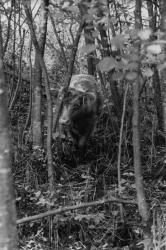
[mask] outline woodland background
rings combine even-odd
[[[156,0],[45,0],[24,1],[19,0],[2,0],[0,6],[0,166],[0,249],[70,249],[166,249],[165,207],[166,151],[165,141],[166,127],[166,0]],[[82,73],[94,75],[98,82],[102,95],[103,103],[94,133],[89,140],[86,154],[83,158],[74,148],[71,140],[60,132],[58,122],[63,100],[59,100],[58,93],[62,86],[68,87],[72,75]]]

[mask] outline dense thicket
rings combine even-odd
[[[128,247],[136,250],[140,241],[144,248],[165,249],[165,221],[164,212],[165,192],[165,173],[166,93],[166,68],[165,64],[166,50],[165,44],[166,18],[166,2],[162,0],[121,0],[42,0],[38,1],[6,0],[0,2],[0,39],[2,63],[0,70],[0,76],[5,73],[5,93],[7,97],[4,102],[0,88],[0,109],[9,113],[9,121],[1,115],[0,120],[0,137],[11,145],[10,155],[16,195],[17,224],[23,224],[18,228],[19,244],[20,249],[76,249],[110,249]],[[97,90],[86,88],[81,92],[77,89],[73,94],[70,84],[73,75],[81,74],[92,75],[97,83]],[[85,120],[80,115],[73,115],[73,127],[63,129],[59,122],[66,106],[70,103],[79,110],[93,110],[91,117],[87,118],[87,111],[83,116]],[[84,125],[92,122],[93,126],[88,133]],[[10,169],[10,164],[7,158],[7,163],[1,162],[2,172],[6,163]],[[94,105],[97,95],[100,102],[99,108]],[[87,146],[83,150],[79,148],[80,141]],[[10,128],[10,139],[5,131],[6,127]],[[9,187],[10,202],[14,198]],[[82,132],[87,132],[86,136],[79,137]],[[10,215],[15,220],[13,211]],[[1,206],[6,201],[2,199]],[[5,149],[0,152],[3,156]],[[55,212],[51,209],[60,209]],[[83,89],[82,85],[77,85]],[[7,183],[11,181],[7,178]]]

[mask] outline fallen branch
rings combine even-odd
[[[134,200],[128,200],[113,198],[109,199],[104,199],[97,201],[90,202],[86,203],[81,203],[83,204],[76,205],[65,207],[60,208],[51,210],[43,213],[41,213],[37,215],[31,216],[24,218],[20,219],[16,221],[17,225],[27,222],[29,222],[40,219],[46,217],[54,215],[71,210],[74,210],[86,207],[94,206],[103,204],[111,202],[127,204],[130,204],[137,205],[137,202]]]

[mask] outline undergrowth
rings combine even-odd
[[[119,199],[136,200],[136,194],[133,161],[132,140],[131,128],[127,119],[125,123],[122,146],[121,167],[122,189],[121,197],[120,198],[118,193],[117,172],[117,158],[118,152],[119,132],[116,128],[113,117],[109,117],[106,109],[103,109],[102,113],[98,121],[94,133],[88,142],[86,154],[82,155],[75,149],[70,138],[60,138],[55,140],[53,144],[53,162],[56,180],[54,193],[49,192],[47,173],[47,161],[45,149],[36,151],[32,151],[30,144],[19,150],[19,154],[13,156],[13,171],[15,182],[17,214],[17,218],[22,218],[33,215],[39,214],[48,210],[91,202],[105,198],[111,200],[112,197]],[[107,202],[108,203],[73,210],[57,214],[54,216],[47,217],[18,226],[19,238],[19,249],[84,249],[146,249],[146,242],[142,241],[143,237],[143,225],[136,205]],[[153,245],[152,250],[165,249],[165,209],[164,205],[165,195],[165,177],[163,173],[164,153],[162,145],[156,131],[152,131],[152,121],[151,116],[155,116],[153,112],[144,112],[142,119],[142,126],[141,130],[143,134],[141,143],[143,156],[142,155],[143,174],[145,182],[145,192],[150,206],[150,210],[152,229]]]

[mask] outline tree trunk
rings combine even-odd
[[[12,0],[11,3],[11,7],[8,19],[7,31],[6,40],[4,44],[3,51],[3,57],[6,51],[7,51],[8,43],[10,38],[11,32],[11,23],[13,10],[14,2],[16,0]]]
[[[34,149],[41,148],[42,146],[42,128],[41,109],[41,98],[42,100],[41,93],[42,75],[42,71],[37,53],[36,51],[35,59],[34,76],[33,81],[33,85],[32,112],[32,125],[33,143],[33,147]],[[40,29],[39,45],[42,58],[44,55],[44,51],[45,47],[47,30],[48,10],[48,1],[46,0],[42,0],[41,6],[40,19],[40,24],[39,31]]]
[[[116,81],[112,79],[112,77],[114,70],[111,70],[108,74],[108,75],[107,79],[110,84],[110,87],[113,101],[115,113],[117,116],[117,117],[119,124],[120,124],[122,113],[122,99],[118,90],[117,83]],[[103,57],[107,57],[111,56],[112,51],[111,50],[111,46],[109,43],[107,33],[103,26],[103,24],[99,24],[98,28],[100,33],[102,49],[102,55]],[[98,14],[100,17],[101,19],[103,16],[103,12],[101,8],[100,8],[98,12]],[[112,32],[113,36],[115,36],[115,33],[113,29]],[[120,125],[119,126],[120,128]]]
[[[162,99],[163,115],[163,124],[165,136],[166,134],[166,68],[164,68],[161,73],[162,90]],[[159,0],[159,6],[161,18],[161,22],[160,26],[161,30],[164,34],[162,38],[163,39],[165,40],[166,38],[166,1],[164,0]],[[166,54],[166,50],[165,48],[165,52]]]
[[[153,79],[154,96],[154,98],[156,109],[158,124],[158,129],[161,131],[163,131],[163,119],[164,121],[163,114],[162,98],[161,89],[161,83],[159,75],[158,69],[156,65],[153,65],[153,72],[154,70]]]
[[[12,58],[11,64],[12,62],[12,67],[13,71],[12,80],[10,88],[11,90],[11,94],[9,104],[13,99],[13,94],[14,96],[13,92],[15,91],[15,81],[16,69],[15,71],[16,67],[16,57],[15,59],[16,55],[15,57],[16,53],[16,26],[17,28],[16,21],[16,4],[15,0],[13,2],[13,12],[14,10],[13,17],[13,29],[14,27],[13,34],[13,41],[12,52],[12,56],[11,60]],[[11,106],[11,108],[12,108],[11,104],[10,103],[9,107]],[[10,108],[9,109],[10,111]]]
[[[52,121],[53,117],[52,112],[52,103],[51,99],[49,82],[46,65],[45,64],[42,56],[40,50],[39,44],[38,44],[35,32],[33,25],[33,22],[31,13],[29,9],[26,1],[24,1],[22,2],[24,7],[27,19],[27,21],[31,34],[32,41],[34,45],[38,58],[41,67],[43,72],[45,83],[45,88],[47,99],[47,124],[47,158],[48,172],[48,176],[50,191],[53,191],[54,189],[54,175],[52,157]]]
[[[89,19],[87,23],[85,19],[84,33],[85,41],[86,45],[91,44],[95,44],[95,40],[93,36],[94,29],[93,25],[93,21],[89,21]],[[95,59],[95,52],[94,52],[87,54],[87,64],[88,74],[93,75],[95,74],[96,70]],[[88,12],[90,8],[91,0],[82,0],[79,5],[81,16],[85,16]]]
[[[147,0],[147,7],[149,19],[149,26],[155,33],[156,29],[156,21],[157,15],[156,17],[157,12],[156,14],[153,7],[153,1],[151,0]]]
[[[85,41],[86,45],[91,44],[95,44],[95,43],[94,39],[92,35],[94,30],[93,26],[93,22],[89,22],[91,23],[87,23],[84,29],[84,31]],[[91,75],[95,75],[96,70],[95,59],[95,54],[94,52],[87,54],[87,60],[88,74]]]
[[[153,67],[154,74],[153,75],[153,79],[154,97],[158,122],[158,129],[162,131],[163,131],[163,118],[162,101],[161,88],[161,84],[158,70],[156,64],[154,64]],[[153,1],[151,0],[147,0],[147,7],[149,19],[149,28],[154,32],[152,33],[156,32],[157,28],[156,25],[156,21],[157,15],[156,6],[153,5]],[[156,39],[156,38],[153,34],[152,39],[152,40]]]
[[[142,218],[146,225],[149,219],[148,206],[146,201],[144,187],[143,183],[142,168],[141,162],[140,145],[140,119],[139,108],[140,104],[139,101],[140,81],[141,72],[140,71],[140,63],[141,62],[137,61],[137,78],[134,82],[133,87],[133,141],[134,161],[135,181],[136,185],[137,197],[138,206],[140,214]],[[138,0],[136,0],[135,15],[135,26],[136,30],[141,29],[142,27],[142,22],[141,11],[142,1]],[[135,50],[140,56],[140,44],[137,40],[135,46]]]
[[[12,250],[16,249],[17,242],[16,231],[16,218],[15,203],[12,184],[12,178],[10,158],[10,152],[9,129],[8,113],[7,102],[7,92],[5,79],[3,65],[2,43],[0,43],[0,143],[0,199],[0,249]],[[2,33],[0,35],[2,38]]]

